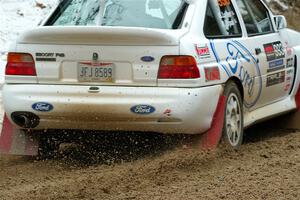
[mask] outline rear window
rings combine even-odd
[[[109,0],[63,0],[49,20],[46,24],[46,26],[117,26],[140,27],[170,29],[178,29],[181,25],[182,20],[186,11],[187,5],[183,0]]]

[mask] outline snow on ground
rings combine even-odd
[[[3,60],[3,56],[8,49],[11,41],[15,40],[18,35],[25,30],[35,27],[43,19],[47,16],[57,1],[58,0],[0,0],[0,55]],[[38,2],[41,5],[47,6],[44,8],[40,8],[44,6],[37,6]]]

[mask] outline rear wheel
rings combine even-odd
[[[241,145],[243,141],[243,107],[242,98],[239,90],[237,86],[234,82],[230,82],[226,85],[224,93],[225,97],[226,96],[225,117],[224,115],[223,137],[223,141],[225,142],[226,146],[229,146],[235,149],[238,149]]]

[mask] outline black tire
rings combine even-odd
[[[223,141],[225,145],[230,147],[236,150],[239,149],[243,142],[244,133],[243,126],[244,121],[243,120],[243,102],[240,91],[239,91],[238,87],[235,83],[231,81],[226,84],[224,91],[224,95],[226,96],[225,111],[224,115],[223,136]]]
[[[57,155],[59,148],[60,143],[54,138],[51,136],[45,135],[41,135],[39,139],[38,160],[39,159],[50,159],[55,157],[55,155]]]

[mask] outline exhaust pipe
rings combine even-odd
[[[11,114],[11,117],[14,123],[23,128],[30,129],[34,128],[38,126],[40,122],[40,118],[36,115],[34,113],[26,112],[15,112]]]

